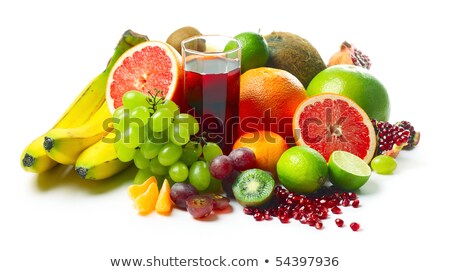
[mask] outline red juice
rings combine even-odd
[[[216,142],[223,150],[225,154],[229,153],[235,140],[237,139],[239,126],[239,92],[240,70],[239,61],[217,57],[198,57],[187,61],[185,67],[185,79],[184,91],[190,113],[200,120],[201,132],[206,132],[206,138],[210,141]]]

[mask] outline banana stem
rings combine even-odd
[[[123,34],[115,49],[115,51],[113,55],[110,60],[109,60],[106,68],[105,71],[110,71],[113,67],[117,60],[125,51],[134,46],[138,44],[149,40],[147,36],[135,32],[131,30],[126,30]]]

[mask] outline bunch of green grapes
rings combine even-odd
[[[216,143],[206,142],[200,137],[196,137],[200,129],[198,121],[191,114],[180,113],[178,105],[172,101],[157,97],[150,97],[138,91],[129,91],[122,97],[123,105],[116,109],[113,115],[116,137],[114,145],[118,158],[124,162],[134,161],[135,166],[139,169],[136,180],[140,181],[151,176],[167,177],[174,182],[190,182],[199,192],[207,189],[213,179],[210,174],[209,163],[215,157],[223,154],[222,150]]]

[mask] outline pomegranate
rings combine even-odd
[[[362,67],[370,70],[371,64],[369,57],[361,52],[361,51],[357,49],[351,44],[345,41],[341,45],[340,51],[334,54],[329,60],[328,67],[335,65],[342,64],[349,64]]]

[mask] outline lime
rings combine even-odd
[[[351,99],[363,109],[371,119],[375,119],[381,121],[386,121],[389,119],[390,109],[390,104],[387,91],[381,82],[376,78],[366,69],[352,65],[334,65],[322,71],[313,78],[307,88],[307,93],[310,96],[322,93],[338,93]]]
[[[371,174],[371,169],[367,163],[363,160],[357,156],[350,153],[346,151],[334,151],[331,155],[328,164],[329,168],[330,180],[333,184],[345,190],[352,191],[357,190],[367,182]]]
[[[282,185],[286,187],[288,190],[300,193],[312,193],[321,187],[327,179],[328,169],[326,161],[322,155],[312,148],[301,146],[294,146],[285,151],[281,156],[277,163],[277,171],[278,177]]]
[[[242,47],[241,50],[241,73],[251,69],[260,67],[265,66],[269,58],[269,50],[268,45],[266,41],[260,34],[252,32],[244,32],[235,36],[235,39],[239,41]],[[233,44],[230,43],[226,45],[225,50],[226,51],[233,49]]]

